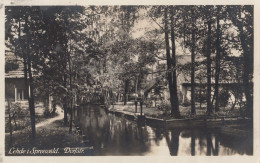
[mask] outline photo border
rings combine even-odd
[[[143,0],[116,0],[112,1],[106,0],[56,0],[47,0],[43,1],[35,0],[0,0],[0,54],[1,52],[0,59],[0,91],[0,106],[1,104],[0,115],[0,162],[35,162],[39,163],[44,162],[61,162],[65,163],[78,162],[134,162],[167,162],[177,161],[188,162],[212,162],[210,163],[219,162],[244,162],[259,163],[260,161],[260,124],[260,78],[260,54],[259,56],[260,48],[260,0],[216,0],[212,1],[206,0],[198,0],[194,1],[186,0],[177,0],[173,1],[167,0],[163,1],[149,0],[151,1]],[[5,6],[15,6],[18,5],[29,5],[36,6],[45,5],[49,6],[56,5],[123,5],[254,5],[254,81],[254,113],[253,118],[254,122],[253,137],[253,156],[177,156],[173,157],[171,156],[167,157],[153,156],[86,156],[5,156],[5,134],[4,127],[5,123],[4,119],[5,109],[5,97],[4,93],[5,85],[5,75],[4,71],[5,59],[5,44],[4,40],[5,32],[5,26],[4,24],[5,16],[4,12]]]

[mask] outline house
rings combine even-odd
[[[190,68],[186,67],[185,69],[180,68],[191,63],[191,55],[176,55],[176,63],[178,67],[176,71],[177,77],[177,84],[179,103],[188,103],[191,99],[191,85]],[[242,88],[242,81],[236,81],[236,75],[242,72],[236,72],[236,65],[232,64],[234,62],[228,61],[231,63],[227,63],[228,67],[222,68],[219,80],[219,90],[226,90],[230,93],[231,97],[230,96],[229,101],[234,101],[236,95],[234,93],[238,88]],[[146,96],[149,98],[153,96],[154,92],[154,88],[157,86],[162,86],[163,88],[162,96],[164,100],[168,100],[170,98],[168,86],[165,76],[165,73],[161,73],[159,76],[151,75],[147,77],[147,81],[145,89]],[[195,94],[200,96],[199,98],[206,96],[207,79],[205,75],[206,73],[206,69],[205,64],[200,64],[196,65],[197,69],[195,72]],[[213,97],[214,91],[215,83],[214,75],[212,75],[211,84],[211,92]],[[196,58],[196,62],[203,62],[203,57]],[[214,60],[212,64],[214,67]]]
[[[14,55],[15,54],[9,51],[6,51],[5,62],[6,60],[6,66],[15,64],[17,66],[13,66],[16,68],[10,68],[13,69],[5,73],[5,95],[6,99],[8,98],[12,101],[16,102],[21,101],[26,101],[28,98],[25,92],[26,92],[24,76],[23,68],[24,68],[23,64],[22,59]]]
[[[222,63],[222,66],[220,71],[218,84],[219,86],[219,92],[221,95],[221,92],[226,92],[230,95],[227,100],[228,102],[233,103],[237,97],[238,96],[243,96],[243,92],[242,90],[243,86],[243,82],[237,78],[242,78],[238,76],[242,76],[242,71],[239,70],[238,66],[240,58],[238,57],[232,57],[232,56],[228,58],[230,59],[226,59],[225,64]],[[195,81],[194,86],[195,90],[195,101],[199,99],[205,100],[207,95],[207,84],[206,69],[206,65],[201,63],[204,63],[203,58],[197,58],[196,61],[200,63],[195,67],[197,68],[195,72]],[[190,70],[187,75],[181,71],[179,76],[177,77],[180,82],[179,82],[178,86],[180,87],[180,91],[182,95],[180,101],[183,103],[189,102],[191,99],[191,83]],[[211,94],[212,98],[214,96],[215,82],[215,69],[212,69],[211,82]],[[214,68],[215,64],[214,59],[212,59],[212,65]],[[191,59],[187,60],[186,64],[191,63]]]
[[[152,73],[148,74],[144,83],[142,83],[143,90],[144,94],[144,96],[149,102],[147,103],[151,103],[151,107],[156,105],[156,99],[159,95],[159,98],[167,101],[170,98],[168,86],[168,82],[166,78],[166,72],[164,71],[157,73],[155,72],[158,72],[157,67],[162,67],[159,69],[166,69],[166,61],[162,61],[164,62],[162,63],[158,61],[157,63],[149,67],[151,68],[154,73]],[[187,88],[182,86],[182,83],[189,81],[189,79],[188,79],[190,75],[180,71],[180,73],[177,68],[176,72],[177,76],[177,81],[178,97],[181,104],[185,99],[184,97],[186,97],[188,91],[184,88]],[[177,66],[187,64],[185,63],[190,63],[191,57],[190,55],[177,55],[176,58],[176,62]]]
[[[18,56],[15,56],[13,52],[6,50],[5,55],[6,72],[5,73],[5,100],[9,99],[12,102],[17,102],[25,104],[29,103],[28,102],[28,96],[26,92],[26,89],[24,75],[24,70],[23,59]],[[46,99],[36,99],[35,103],[41,103],[43,102],[45,107],[49,109],[51,109],[52,105],[52,100],[53,100],[52,96],[49,95]],[[30,86],[29,85],[28,91],[30,90]],[[35,85],[35,88],[37,88],[37,85]]]

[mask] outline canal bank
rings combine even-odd
[[[127,119],[136,121],[138,124],[143,125],[147,125],[153,127],[159,127],[167,129],[178,128],[191,128],[195,127],[199,128],[201,127],[218,129],[224,133],[229,134],[227,135],[234,134],[243,137],[252,134],[252,119],[235,116],[212,116],[188,117],[184,117],[180,119],[168,118],[157,118],[150,115],[146,115],[144,112],[141,116],[139,112],[135,113],[131,112],[121,109],[118,109],[117,110],[115,106],[109,106],[111,107],[107,108],[108,112],[117,115],[115,116],[119,116],[127,118]]]
[[[64,125],[63,119],[58,119],[50,123],[39,126],[36,131],[36,138],[33,142],[30,136],[30,130],[29,128],[18,133],[13,135],[13,141],[11,145],[9,137],[10,136],[6,136],[5,143],[6,141],[5,152],[5,156],[84,156],[93,155],[93,147],[90,146],[86,140],[84,140],[84,135],[82,135],[80,131],[77,127],[73,127],[72,133],[69,133],[69,124]],[[22,148],[26,153],[21,152]]]
[[[146,117],[143,123],[137,120],[135,116],[139,116],[134,114],[125,112],[112,111],[96,105],[81,106],[75,113],[75,124],[80,127],[83,136],[85,134],[86,139],[93,148],[93,155],[111,155],[115,156],[130,155],[163,155],[165,156],[170,155],[174,156],[201,155],[252,155],[252,133],[247,136],[240,134],[235,134],[231,132],[231,134],[224,132],[227,125],[220,127],[201,126],[191,127],[182,127],[167,126],[168,121],[158,122],[153,127],[150,123],[149,125]]]
[[[12,142],[10,142],[10,134],[8,133],[5,134],[5,141],[6,145],[5,147],[5,151],[6,156],[25,156],[23,155],[30,156],[84,156],[93,155],[93,147],[88,144],[90,143],[86,140],[86,136],[82,134],[82,132],[79,127],[75,125],[74,121],[73,119],[72,133],[69,132],[69,122],[64,124],[63,116],[63,111],[59,106],[56,111],[57,116],[46,120],[36,124],[36,137],[34,141],[31,138],[31,131],[29,127],[12,133]],[[67,118],[70,119],[70,117]]]

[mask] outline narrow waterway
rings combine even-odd
[[[90,146],[93,146],[93,151],[94,155],[110,155],[114,156],[123,155],[143,155],[186,156],[194,155],[198,156],[203,155],[252,155],[253,152],[252,137],[244,137],[233,135],[227,135],[220,132],[220,130],[207,129],[203,128],[181,129],[179,128],[167,130],[162,128],[153,128],[149,126],[140,126],[135,122],[122,117],[118,117],[113,114],[108,113],[102,108],[96,105],[87,105],[75,111],[75,123],[80,126],[89,143]]]

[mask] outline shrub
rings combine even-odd
[[[190,101],[185,101],[187,102],[183,102],[182,105],[182,106],[187,107],[185,106],[190,106],[191,105]]]
[[[224,90],[220,92],[219,97],[219,104],[222,108],[223,107],[227,106],[229,98],[230,98],[230,93],[226,90]]]
[[[165,113],[169,112],[171,109],[170,105],[168,101],[163,100],[161,104],[157,105],[158,110],[163,111]]]

